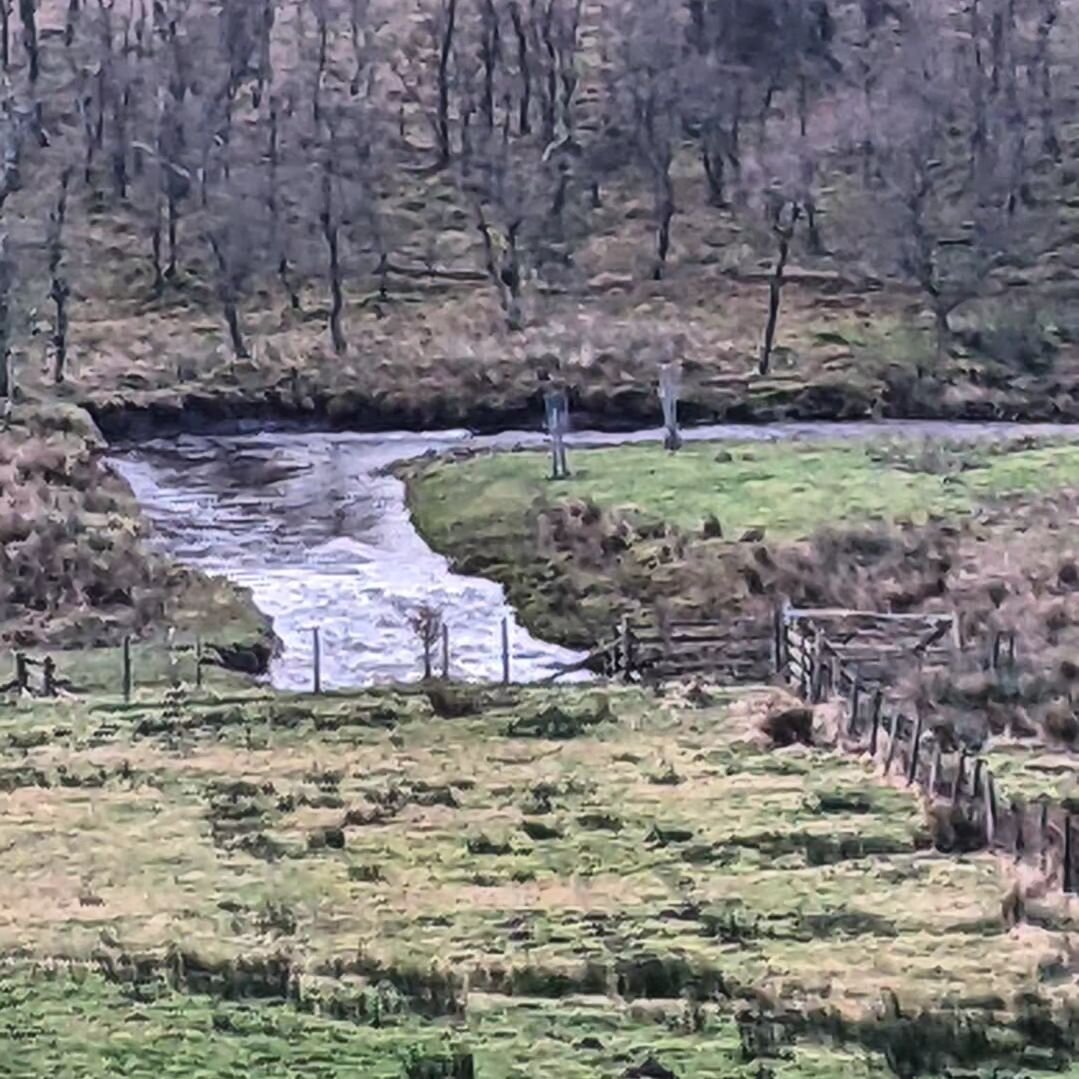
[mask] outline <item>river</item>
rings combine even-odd
[[[462,680],[486,681],[501,677],[501,621],[509,618],[513,680],[538,681],[582,658],[578,654],[534,638],[518,623],[499,584],[451,572],[446,560],[428,547],[410,523],[402,482],[385,472],[393,463],[459,448],[541,447],[545,436],[529,431],[476,437],[465,431],[362,434],[263,430],[247,434],[182,436],[115,448],[109,462],[129,483],[154,529],[156,545],[178,561],[249,587],[258,606],[272,617],[283,648],[272,664],[269,678],[278,689],[301,689],[311,685],[312,626],[320,626],[324,687],[337,688],[415,680],[422,674],[421,647],[409,620],[423,604],[439,609],[449,629],[451,675]],[[862,440],[885,438],[974,440],[1050,435],[1079,441],[1079,426],[915,422],[799,423],[758,426],[717,425],[684,430],[686,441]],[[567,437],[571,447],[661,440],[662,431],[648,430],[629,433],[578,432]],[[577,671],[566,678],[588,678]]]

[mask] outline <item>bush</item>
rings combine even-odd
[[[1029,308],[1014,313],[1003,314],[991,323],[965,334],[965,342],[968,346],[1017,371],[1032,374],[1045,374],[1053,368],[1057,352],[1057,344],[1049,335],[1037,312]]]

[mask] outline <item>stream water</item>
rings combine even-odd
[[[498,583],[451,573],[446,560],[429,548],[411,525],[401,482],[384,472],[393,463],[455,448],[506,448],[544,445],[543,434],[518,431],[479,437],[464,431],[362,434],[264,431],[230,436],[183,436],[115,450],[110,463],[128,481],[154,527],[157,545],[179,561],[250,588],[259,607],[272,617],[283,647],[269,674],[275,687],[289,689],[307,688],[311,680],[313,625],[321,628],[323,686],[337,688],[416,679],[422,675],[421,649],[410,619],[423,603],[439,608],[449,629],[452,676],[468,680],[491,680],[501,676],[501,622],[509,617],[513,679],[536,682],[581,658],[578,654],[534,638],[518,624]],[[721,425],[685,430],[686,440],[746,441],[917,438],[970,440],[1049,435],[1079,440],[1079,426],[887,422],[782,424],[759,427]],[[661,440],[660,430],[625,433],[578,432],[567,439],[570,447]],[[587,678],[577,671],[565,678]]]

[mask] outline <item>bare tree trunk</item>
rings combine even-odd
[[[1051,63],[1051,35],[1059,14],[1059,0],[1042,0],[1037,35],[1036,67],[1040,78],[1041,99],[1040,112],[1043,150],[1053,161],[1060,162],[1062,154],[1061,146],[1056,132]]]
[[[327,60],[328,42],[328,19],[324,0],[316,0],[314,7],[316,17],[318,38],[318,51],[314,85],[312,95],[312,115],[316,129],[321,121],[322,112],[321,105],[321,93]]]
[[[483,87],[481,99],[481,112],[488,130],[494,129],[495,123],[495,78],[501,55],[501,35],[499,17],[494,0],[483,0],[481,8],[482,30],[480,53],[483,70]]]
[[[278,170],[280,159],[279,134],[279,119],[277,102],[271,99],[269,119],[270,129],[269,146],[267,163],[269,172],[267,199],[270,221],[277,253],[276,266],[278,276],[293,311],[300,311],[301,303],[297,288],[291,277],[288,253],[289,246],[285,223],[281,221],[279,198]]]
[[[80,12],[80,0],[68,0],[68,4],[65,23],[64,36],[64,41],[65,47],[70,48],[74,42],[75,34]]]
[[[780,208],[774,227],[778,245],[777,257],[769,284],[769,310],[758,370],[762,376],[769,373],[781,300],[781,293],[784,282],[784,273],[789,254],[790,245],[801,210],[798,204],[789,204],[789,220],[783,221],[783,208]]]
[[[159,298],[163,295],[165,286],[165,279],[162,266],[162,209],[159,199],[155,204],[153,222],[151,228],[151,255],[153,274],[152,294],[153,298]]]
[[[673,188],[668,167],[658,179],[658,193],[656,209],[657,220],[656,243],[656,261],[653,268],[652,279],[658,281],[663,279],[670,248],[670,234],[671,224],[675,211]]]
[[[6,234],[0,234],[0,396],[11,399],[12,393],[9,376],[10,368],[10,345],[12,333],[10,301],[14,275],[14,266],[9,254]]]
[[[23,43],[27,54],[29,66],[28,75],[31,86],[35,86],[38,80],[40,72],[39,46],[36,19],[37,0],[19,0],[19,9],[23,30]]]
[[[532,83],[527,29],[517,0],[511,0],[509,10],[517,42],[518,64],[521,82],[521,94],[519,105],[518,134],[523,136],[531,133],[531,105]]]
[[[49,247],[50,296],[55,307],[54,326],[52,338],[54,353],[54,382],[59,385],[64,381],[67,355],[67,335],[68,323],[67,302],[70,295],[70,288],[64,272],[64,240],[63,233],[66,217],[68,188],[70,181],[70,169],[65,169],[61,177],[60,189],[55,207],[50,214]]]
[[[249,354],[244,338],[238,312],[236,290],[232,275],[232,269],[224,251],[215,236],[208,234],[207,241],[214,256],[218,271],[217,292],[222,305],[233,351],[236,359],[248,359]]]
[[[168,261],[165,273],[166,280],[174,281],[178,274],[178,239],[179,213],[178,198],[170,188],[167,198]]]
[[[938,361],[942,360],[947,354],[951,341],[951,330],[948,317],[949,313],[947,307],[940,303],[938,296],[933,308],[936,337],[936,351]]]
[[[547,0],[541,24],[541,36],[546,56],[545,85],[542,92],[543,138],[548,145],[555,137],[558,100],[558,54],[553,36],[554,0]]]
[[[521,303],[522,276],[517,243],[517,236],[522,222],[516,221],[509,226],[505,238],[496,244],[495,237],[481,207],[477,207],[477,223],[484,245],[486,271],[491,281],[496,287],[509,331],[519,331],[523,325],[523,315]]]
[[[127,158],[128,154],[128,116],[130,109],[130,87],[125,86],[122,93],[116,97],[113,114],[113,133],[112,170],[114,190],[119,200],[126,201],[128,184]]]
[[[725,163],[722,151],[709,143],[709,139],[706,134],[702,139],[701,148],[701,158],[707,183],[709,195],[709,204],[716,208],[725,208],[728,204],[726,197],[725,178]]]
[[[457,0],[444,0],[443,15],[439,53],[438,78],[438,94],[436,124],[439,157],[438,166],[443,167],[449,164],[451,157],[450,124],[449,115],[450,89],[450,64],[456,25]]]
[[[324,239],[327,245],[329,262],[329,277],[331,293],[331,310],[329,323],[334,350],[339,356],[347,350],[347,342],[344,335],[341,322],[343,307],[343,296],[339,250],[339,228],[334,216],[332,200],[332,176],[330,163],[328,159],[323,166],[321,222]]]
[[[3,70],[7,72],[10,67],[10,32],[11,0],[0,0],[0,61],[2,61]]]

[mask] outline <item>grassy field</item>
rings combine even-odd
[[[520,532],[536,500],[584,499],[612,508],[627,508],[684,530],[697,531],[708,517],[717,517],[726,535],[734,539],[750,528],[764,528],[768,537],[798,540],[827,525],[905,520],[969,513],[980,500],[1023,493],[1036,495],[1079,483],[1079,447],[1066,445],[1019,449],[1003,447],[964,448],[785,443],[747,446],[692,444],[673,456],[654,444],[571,452],[572,479],[555,484],[549,482],[549,457],[541,452],[497,453],[425,466],[412,488],[412,506],[419,529],[439,547],[458,536],[512,535]]]
[[[10,1075],[43,1075],[63,1059],[62,1075],[150,1074],[170,1059],[173,1074],[403,1074],[402,1051],[453,1042],[474,1054],[479,1076],[616,1075],[653,1053],[678,1076],[758,1075],[762,1061],[781,1076],[890,1075],[882,1055],[896,1050],[895,999],[906,1029],[947,1007],[996,1031],[979,1053],[1013,1059],[1019,1043],[1005,1025],[1026,1008],[1021,993],[1054,994],[1045,972],[1070,964],[1066,935],[1050,927],[1006,931],[999,914],[1003,884],[991,859],[941,857],[930,850],[921,807],[907,792],[878,785],[863,762],[813,749],[769,750],[755,728],[774,691],[716,692],[704,701],[625,690],[441,690],[314,699],[217,692],[200,701],[25,703],[0,709],[0,841],[6,871],[0,881],[0,950],[8,959],[0,984],[0,1054]],[[85,962],[96,973],[44,972],[42,962],[61,958]],[[844,1032],[846,1049],[825,1036]]]

